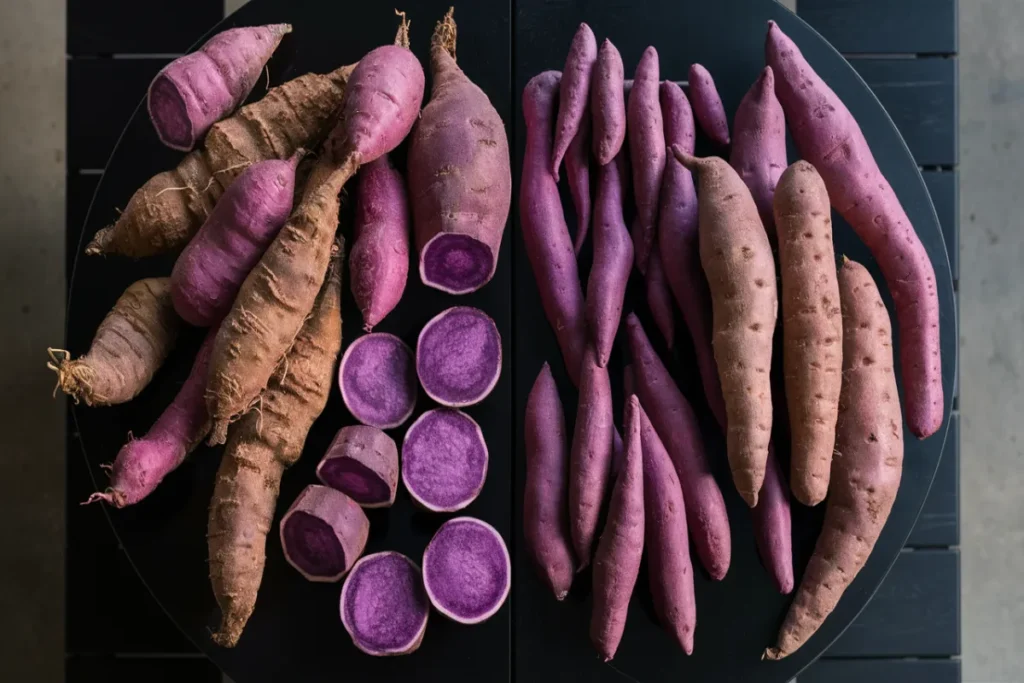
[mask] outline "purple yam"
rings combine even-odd
[[[397,448],[393,439],[377,428],[363,425],[352,425],[340,429],[317,467],[317,476],[322,483],[346,494],[364,508],[390,507],[394,502],[397,486],[399,464]]]
[[[505,543],[500,534],[491,525],[472,517],[458,517],[443,524],[428,545],[423,555],[423,580],[430,602],[444,615],[460,623],[475,624],[484,621],[497,612],[508,596],[511,580],[510,557]]]
[[[189,151],[214,123],[226,116],[244,101],[262,74],[265,65],[285,34],[293,29],[288,23],[262,26],[234,28],[218,33],[195,52],[176,59],[161,70],[151,83],[147,98],[148,111],[159,138],[167,146],[180,151]]]
[[[488,450],[480,427],[472,418],[458,410],[442,408],[426,412],[408,428],[402,448],[402,481],[414,501],[425,509],[436,512],[452,512],[465,508],[479,495],[487,475]]]
[[[728,146],[730,142],[729,124],[722,101],[713,78],[708,70],[700,64],[694,64],[690,67],[689,76],[690,99],[692,106],[693,112],[704,133],[716,144],[720,146]]]
[[[493,320],[483,311],[472,307],[458,306],[447,309],[426,324],[419,335],[416,351],[416,369],[420,382],[429,397],[447,407],[464,407],[478,403],[492,391],[499,377],[502,364],[501,337]]]
[[[397,337],[386,333],[373,333],[362,336],[353,342],[343,356],[339,369],[339,383],[343,399],[351,414],[361,423],[382,429],[397,428],[410,417],[414,409],[417,395],[417,386],[415,364],[412,351],[407,344]]]
[[[369,520],[357,503],[342,492],[321,485],[310,485],[303,490],[281,520],[280,526],[281,544],[287,561],[308,580],[318,582],[337,582],[349,570],[364,550],[369,531]]]
[[[421,570],[411,559],[397,552],[389,551],[368,555],[357,562],[343,585],[340,602],[341,621],[357,648],[372,656],[389,656],[410,654],[420,647],[428,621],[430,604],[423,585]]]

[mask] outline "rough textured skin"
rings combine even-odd
[[[618,154],[625,140],[627,127],[624,90],[624,67],[620,53],[610,40],[605,39],[600,46],[597,61],[594,67],[590,96],[591,115],[592,119],[593,151],[599,165],[603,166],[611,162]]]
[[[593,607],[590,629],[591,641],[606,663],[614,657],[624,631],[629,604],[638,574],[644,545],[645,527],[644,481],[640,407],[638,399],[634,396],[629,399],[626,411],[626,444],[623,468],[616,480],[609,507],[607,522],[599,542],[593,568]]]
[[[665,342],[667,348],[671,350],[674,345],[675,319],[672,295],[664,269],[659,247],[656,242],[649,261],[645,280],[647,301],[652,316]]]
[[[397,446],[392,438],[377,428],[363,425],[350,425],[339,430],[317,467],[317,477],[325,485],[343,492],[364,508],[390,507],[395,499],[399,473],[399,462]]]
[[[416,367],[421,386],[432,399],[443,405],[451,407],[466,407],[480,402],[490,394],[500,377],[502,366],[502,350],[500,334],[493,319],[480,309],[466,306],[456,306],[443,311],[426,324],[419,334],[416,352]]]
[[[490,618],[506,600],[511,586],[511,565],[509,553],[502,537],[490,524],[471,517],[457,517],[443,524],[427,546],[423,558],[424,584],[431,603],[444,615],[462,624],[476,624]]]
[[[334,368],[341,345],[341,283],[344,258],[340,251],[333,259],[318,301],[287,356],[287,372],[276,372],[263,396],[260,409],[251,411],[232,427],[218,471],[209,513],[208,538],[210,576],[214,594],[222,612],[221,627],[212,637],[222,647],[234,647],[253,610],[263,573],[266,539],[272,525],[282,474],[301,455],[308,431],[325,406],[333,383]]]
[[[415,363],[412,350],[397,336],[385,333],[372,333],[359,338],[349,346],[342,359],[339,369],[338,380],[344,402],[352,415],[362,423],[382,429],[390,429],[400,426],[412,415],[417,397],[417,388]]]
[[[643,458],[643,485],[645,516],[645,543],[648,556],[649,579],[655,612],[662,624],[686,653],[691,655],[696,624],[696,608],[684,501],[680,482],[665,447],[642,407],[637,407],[641,420],[641,438]]]
[[[477,498],[486,480],[489,455],[482,431],[477,423],[463,412],[446,407],[425,412],[407,430],[402,448],[401,470],[403,483],[415,503],[431,512],[452,512],[463,509]]]
[[[911,432],[921,439],[936,433],[944,420],[944,403],[940,349],[939,308],[934,268],[922,244],[892,188],[880,171],[860,128],[846,106],[808,64],[794,43],[772,21],[769,28],[765,56],[777,76],[776,91],[786,115],[790,130],[803,158],[814,165],[828,189],[832,205],[848,222],[878,262],[894,301],[899,327],[900,351],[907,420]]]
[[[706,68],[699,64],[694,64],[690,67],[688,79],[691,99],[695,116],[703,132],[716,144],[720,146],[727,146],[731,143],[727,117],[725,113],[723,104],[714,81],[711,75]]]
[[[577,138],[587,114],[590,97],[590,85],[593,68],[598,58],[598,47],[593,31],[586,23],[581,23],[572,41],[563,71],[563,77],[560,92],[559,105],[554,137],[554,146],[551,162],[551,171],[557,182],[559,178],[559,167],[573,140]]]
[[[563,408],[549,364],[545,363],[535,381],[528,398],[525,416],[526,475],[523,504],[524,534],[531,554],[538,569],[557,600],[563,600],[571,587],[575,566],[568,516],[568,488],[569,450]]]
[[[215,123],[206,136],[202,149],[187,154],[176,169],[157,174],[136,191],[115,223],[98,231],[84,251],[87,255],[116,254],[138,258],[182,248],[201,227],[222,194],[250,164],[270,159],[287,159],[300,149],[314,149],[333,125],[354,65],[347,65],[327,74],[306,74],[269,90],[263,98],[240,109],[231,117]]]
[[[689,530],[699,558],[713,580],[721,580],[727,573],[731,559],[731,534],[724,499],[708,463],[700,430],[695,414],[653,349],[648,338],[635,314],[630,314],[625,322],[629,339],[636,392],[652,423],[670,455],[682,486]]]
[[[815,168],[805,161],[798,161],[783,173],[775,195],[775,219],[778,233],[783,325],[785,382],[792,446],[790,482],[794,496],[804,505],[816,505],[825,499],[828,488],[842,375],[843,328],[833,248],[831,212],[827,190]]]
[[[594,257],[588,280],[585,304],[587,324],[595,351],[598,366],[605,367],[610,357],[618,330],[627,286],[633,262],[633,245],[623,217],[623,199],[621,177],[626,172],[624,152],[620,152],[614,161],[600,168],[594,218],[595,225],[593,242]]]
[[[777,295],[774,256],[749,190],[732,167],[718,157],[698,159],[673,148],[678,159],[698,175],[700,193],[699,214],[699,235],[701,262],[707,276],[712,298],[713,346],[727,412],[727,451],[736,489],[751,508],[755,506],[763,480],[773,419],[770,377],[773,335],[777,316]]]
[[[171,277],[172,298],[176,312],[188,323],[197,326],[210,326],[218,323],[229,310],[242,283],[286,221],[291,211],[295,185],[295,172],[301,153],[297,153],[288,161],[270,160],[253,164],[228,188],[201,229],[176,260]]]
[[[110,470],[111,478],[110,485],[105,492],[92,494],[87,502],[102,500],[118,508],[136,504],[150,494],[168,474],[178,467],[206,434],[208,419],[203,394],[208,375],[209,361],[215,331],[209,333],[197,354],[189,375],[176,396],[144,436],[138,439],[131,437],[118,453]]]
[[[421,278],[425,284],[453,294],[463,294],[477,290],[491,280],[496,269],[500,247],[511,204],[511,173],[509,149],[504,123],[485,93],[469,79],[455,61],[456,27],[450,10],[434,31],[431,44],[432,93],[413,132],[409,148],[408,173]]]
[[[786,139],[786,122],[782,108],[775,94],[775,80],[771,67],[766,66],[757,80],[740,102],[734,117],[733,138],[729,160],[749,188],[753,197],[763,224],[772,242],[776,241],[773,207],[773,197],[777,183],[787,164]]]
[[[671,153],[667,158],[660,199],[657,242],[666,278],[691,337],[707,403],[721,426],[725,428],[725,408],[711,341],[711,300],[699,255],[698,202],[692,174]],[[695,129],[692,110],[686,96],[677,84],[666,81],[661,84],[660,96],[667,146],[678,146],[688,154],[694,153]]]
[[[574,240],[574,251],[578,256],[587,237],[592,219],[590,159],[591,135],[592,127],[589,102],[585,109],[583,118],[564,158],[567,179],[577,218],[577,228]]]
[[[885,524],[897,494],[902,473],[903,451],[902,420],[893,366],[893,352],[889,314],[869,273],[859,264],[846,260],[839,272],[839,286],[842,303],[843,331],[843,383],[829,495],[823,528],[793,603],[780,631],[777,646],[766,650],[765,659],[780,659],[794,653],[817,631],[866,562]]]
[[[244,101],[262,74],[265,65],[285,34],[293,29],[288,23],[271,25],[228,29],[214,36],[197,51],[174,60],[160,71],[151,84],[148,92],[147,107],[158,136],[165,145],[179,151],[189,151],[214,123],[227,115]]]
[[[141,279],[128,287],[99,325],[88,352],[74,361],[67,350],[49,349],[50,362],[47,366],[58,374],[57,387],[77,403],[83,401],[90,406],[108,406],[130,401],[145,388],[175,345],[181,323],[172,305],[170,277]]]
[[[362,557],[353,567],[345,581],[341,594],[340,607],[342,624],[351,637],[355,646],[365,653],[375,656],[392,656],[409,654],[418,649],[425,633],[430,611],[430,603],[423,586],[421,570],[410,558],[393,551],[386,551]]]
[[[662,112],[659,103],[659,62],[657,50],[649,46],[644,52],[635,72],[633,86],[629,94],[627,119],[634,194],[637,216],[633,232],[634,254],[638,270],[645,275],[654,242],[659,196],[666,160],[666,146]]]
[[[363,317],[364,330],[368,332],[393,310],[402,297],[408,278],[410,242],[410,222],[409,203],[404,180],[401,175],[391,164],[388,155],[383,156],[361,168],[357,181],[354,229],[355,240],[351,250],[350,271],[352,293]]]
[[[590,562],[593,544],[597,533],[600,509],[609,483],[612,458],[614,418],[610,380],[607,368],[599,366],[592,346],[588,346],[584,356],[574,435],[571,446],[569,492],[569,513],[571,534],[578,570],[584,569]]]
[[[546,71],[534,77],[524,89],[522,100],[527,136],[520,190],[520,216],[523,238],[547,319],[556,335],[569,376],[574,385],[579,385],[580,369],[587,338],[584,300],[575,257],[557,186],[549,167],[552,139],[551,134],[555,103],[561,76],[557,71]]]
[[[770,443],[764,482],[757,506],[751,511],[758,549],[762,562],[770,573],[780,593],[785,594],[792,592],[794,585],[790,500],[781,468],[774,451],[774,446]]]
[[[280,522],[281,547],[288,562],[308,580],[318,582],[336,582],[349,570],[364,550],[369,531],[369,522],[360,506],[345,494],[325,486],[309,485],[300,493]]]

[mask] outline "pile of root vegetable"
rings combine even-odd
[[[207,532],[211,583],[223,618],[214,640],[225,647],[235,646],[256,605],[283,472],[301,457],[308,432],[323,410],[337,376],[344,403],[359,425],[342,427],[316,469],[321,484],[307,486],[278,525],[286,559],[310,581],[336,582],[347,576],[340,595],[340,621],[358,648],[372,655],[406,654],[420,646],[432,604],[443,615],[463,623],[477,623],[493,615],[507,599],[512,572],[504,540],[490,524],[470,517],[448,519],[425,547],[421,564],[395,551],[363,556],[370,525],[363,508],[391,507],[400,481],[414,502],[432,512],[462,511],[479,495],[487,474],[488,448],[477,422],[459,409],[484,401],[502,373],[501,339],[494,321],[480,309],[454,305],[425,323],[414,350],[395,335],[371,331],[398,305],[406,286],[413,239],[424,284],[452,294],[473,292],[491,281],[511,201],[510,161],[504,124],[486,95],[455,63],[456,27],[451,9],[432,33],[430,56],[433,90],[423,110],[424,67],[409,49],[409,25],[403,13],[395,41],[366,53],[358,62],[326,74],[306,74],[271,89],[260,99],[242,107],[290,25],[228,29],[162,70],[150,86],[147,109],[162,142],[187,154],[176,169],[156,175],[136,191],[114,224],[96,233],[85,253],[140,257],[179,251],[171,276],[146,278],[129,286],[99,326],[89,350],[79,358],[50,349],[59,387],[76,401],[97,407],[124,403],[139,395],[168,357],[184,325],[209,329],[188,378],[170,405],[142,438],[130,437],[110,467],[110,488],[89,498],[121,508],[142,502],[202,441],[225,445],[210,506]],[[367,333],[350,343],[341,360],[341,304],[346,240],[351,240],[348,280]],[[420,385],[438,406],[423,413],[405,432],[401,448],[383,430],[400,428],[411,418]],[[408,162],[404,177],[388,157],[408,137]],[[353,219],[338,226],[342,194],[354,202]]]
[[[524,507],[525,538],[540,575],[559,601],[567,595],[579,570],[592,565],[591,641],[605,661],[615,656],[645,550],[655,614],[681,649],[691,654],[698,621],[689,543],[710,578],[720,581],[730,569],[731,525],[691,403],[704,400],[724,438],[734,487],[750,509],[762,563],[782,593],[794,591],[790,494],[802,505],[827,505],[823,529],[777,638],[764,652],[765,659],[784,658],[802,646],[826,619],[869,557],[894,503],[902,472],[903,427],[889,315],[869,271],[833,251],[832,208],[845,219],[876,259],[896,306],[907,428],[920,439],[937,432],[943,420],[938,305],[934,267],[848,109],[774,22],[769,24],[765,50],[767,64],[734,113],[732,131],[710,72],[695,63],[689,71],[688,92],[659,72],[658,52],[648,46],[629,81],[618,50],[608,39],[599,45],[586,23],[575,34],[563,70],[536,74],[522,93],[527,136],[519,201],[523,236],[546,316],[555,334],[566,372],[579,394],[574,432],[568,435],[559,391],[549,364],[543,365],[530,393],[524,422],[527,465]],[[677,317],[688,332],[703,391],[684,396],[656,348],[673,349]],[[617,425],[608,363],[621,328],[625,363],[623,421]],[[629,302],[627,285],[634,267],[640,272],[648,315],[661,337],[652,341]],[[557,186],[563,167],[578,221],[572,238]],[[696,124],[727,158],[695,156]],[[576,259],[589,236],[594,258],[584,287]],[[786,144],[787,127],[803,159],[789,166]],[[790,453],[777,453],[774,443],[789,433]],[[772,370],[773,353],[781,359],[781,374]]]

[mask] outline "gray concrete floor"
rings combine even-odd
[[[1024,280],[1017,270],[1024,261],[1024,232],[1020,228],[1024,130],[1024,4],[1020,0],[961,0],[961,242],[962,526],[963,668],[966,683],[1019,683],[1024,669],[1024,496],[1024,419],[1020,418],[1024,367]],[[63,310],[65,0],[7,0],[0,12],[0,230],[1,319],[0,404],[0,496],[6,512],[0,538],[0,681],[62,681],[63,647],[63,467],[62,402],[50,398],[54,379],[44,367],[45,348],[62,340]],[[230,10],[245,0],[226,0]]]

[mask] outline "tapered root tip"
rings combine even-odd
[[[244,622],[227,617],[223,617],[220,630],[211,635],[213,642],[220,647],[228,648],[232,648],[236,646],[240,638],[244,624]]]
[[[555,596],[557,601],[564,601],[568,594],[568,591],[559,591],[561,592],[557,592]]]
[[[457,26],[454,20],[454,7],[450,7],[442,19],[436,26],[432,38],[432,47],[438,47],[448,52],[452,59],[456,59],[457,30]]]
[[[397,32],[395,40],[395,45],[408,48],[410,44],[409,35],[410,25],[405,12],[395,9],[395,14],[401,18],[400,25]]]
[[[99,230],[85,248],[84,253],[87,255],[98,255],[107,253],[107,247],[111,239],[113,232],[113,226],[108,226]]]
[[[782,659],[787,655],[776,648],[766,648],[762,656],[762,661],[778,661]]]
[[[104,492],[96,492],[90,495],[88,499],[80,504],[87,505],[102,501],[118,509],[125,507],[126,503],[125,498],[119,491],[113,489],[109,489]]]
[[[680,163],[690,171],[696,171],[700,167],[701,161],[699,158],[688,153],[679,145],[673,145],[669,148],[671,152]]]
[[[224,420],[214,420],[210,430],[210,435],[207,442],[209,446],[217,446],[225,443],[226,441],[229,422]]]
[[[748,491],[744,492],[740,492],[740,495],[750,508],[756,508],[758,501],[758,492],[753,492]]]

